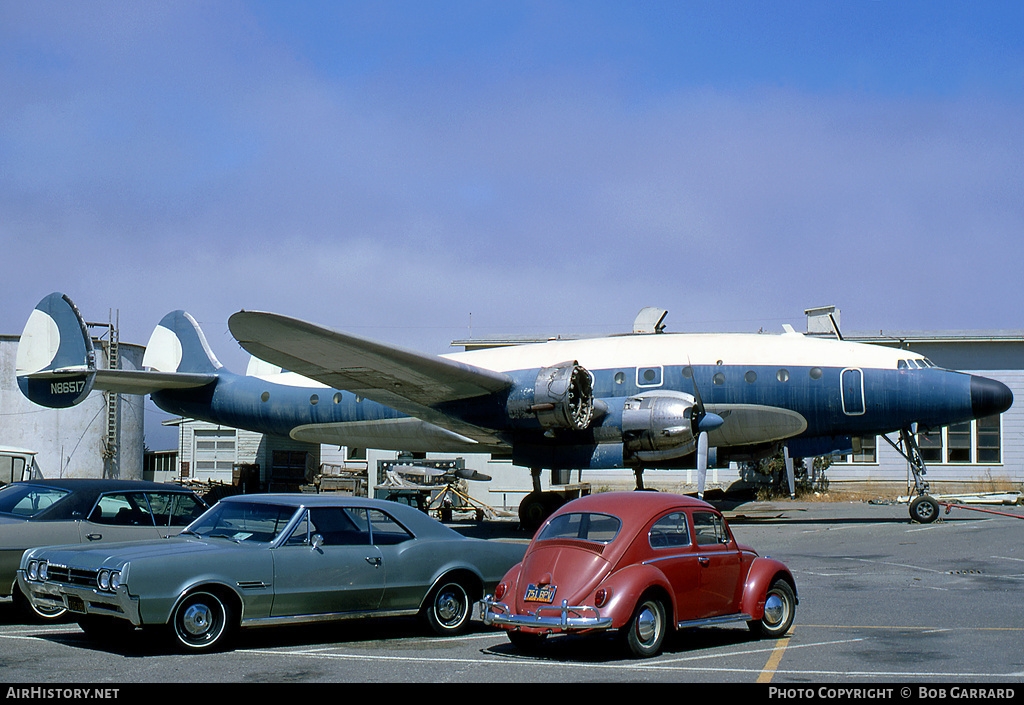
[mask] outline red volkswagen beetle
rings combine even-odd
[[[535,535],[522,562],[509,569],[492,595],[484,598],[483,621],[507,630],[510,641],[523,650],[539,645],[548,634],[616,631],[631,656],[646,657],[658,654],[668,630],[744,620],[760,636],[779,637],[790,629],[798,602],[794,577],[782,562],[758,555],[753,549],[736,543],[723,516],[709,504],[696,498],[656,492],[629,491],[593,494],[568,503],[552,514]]]

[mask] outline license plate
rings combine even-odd
[[[65,596],[68,609],[73,612],[82,613],[86,612],[84,602],[80,597],[69,595]]]
[[[543,585],[539,586],[531,584],[527,589],[524,598],[525,601],[550,603],[553,601],[557,587],[553,585]]]

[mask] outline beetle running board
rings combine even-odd
[[[746,622],[753,620],[752,616],[741,613],[739,614],[729,615],[700,619],[696,620],[682,621],[676,624],[676,629],[699,627],[742,621]]]

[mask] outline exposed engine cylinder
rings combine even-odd
[[[696,441],[693,430],[692,417],[695,406],[695,398],[685,393],[662,391],[648,393],[628,398],[625,403],[622,415],[622,434],[626,452],[636,459],[652,461],[670,459],[684,456],[696,451]]]
[[[534,418],[543,429],[581,431],[590,425],[594,412],[594,403],[592,379],[588,371],[573,361],[541,369],[537,375],[531,394],[529,388],[522,390],[526,393],[518,399],[510,400],[509,413],[511,418]]]

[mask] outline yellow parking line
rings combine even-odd
[[[756,681],[758,683],[770,683],[781,661],[783,655],[788,644],[792,630],[786,635],[778,640],[764,668],[761,672]]]

